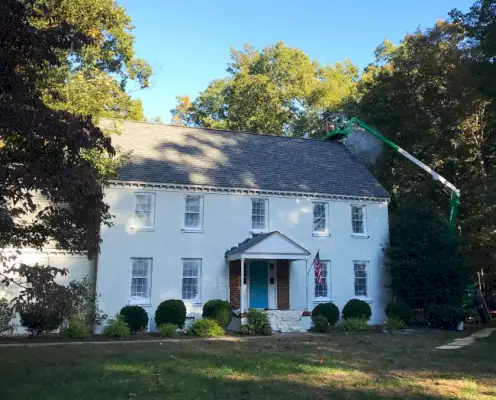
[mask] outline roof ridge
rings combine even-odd
[[[200,127],[188,126],[171,124],[161,123],[157,123],[149,121],[143,121],[110,117],[105,117],[100,120],[112,120],[119,121],[123,123],[129,122],[134,123],[146,124],[150,125],[159,126],[169,127],[183,129],[191,129],[229,134],[235,133],[236,134],[242,134],[256,136],[275,138],[282,139],[296,140],[307,141],[314,141],[332,143],[338,144],[338,142],[326,141],[321,140],[323,139],[311,138],[307,138],[286,136],[269,134],[265,133],[261,133],[246,131],[242,131],[223,129]]]

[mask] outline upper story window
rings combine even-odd
[[[354,261],[354,288],[355,296],[368,297],[369,294],[368,289],[368,279],[367,262],[361,261]]]
[[[201,259],[183,259],[183,267],[182,290],[182,299],[190,301],[197,303],[201,302],[200,291],[201,261]]]
[[[185,198],[185,205],[184,226],[184,230],[203,230],[203,197],[194,195],[187,195]]]
[[[154,228],[155,197],[155,193],[135,193],[135,201],[136,199],[134,224],[135,228],[148,229]]]
[[[131,287],[130,298],[130,304],[151,304],[151,287],[152,265],[152,258],[133,258],[132,261]]]
[[[322,301],[329,301],[331,298],[331,292],[330,269],[330,261],[326,261],[320,260],[321,270],[321,280],[320,284],[316,275],[314,279],[315,283],[315,302]]]
[[[366,217],[365,206],[351,205],[351,211],[352,233],[355,235],[366,235]]]
[[[263,199],[257,198],[252,200],[252,230],[260,232],[263,231],[267,231],[268,227],[268,199]]]
[[[328,203],[324,202],[313,202],[313,229],[312,233],[315,235],[329,235],[329,228],[328,207]]]

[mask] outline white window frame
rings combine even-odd
[[[369,237],[367,231],[367,210],[365,205],[357,204],[352,204],[350,208],[351,212],[350,219],[352,236],[354,237],[367,238]],[[359,208],[362,210],[363,232],[355,232],[354,229],[353,223],[354,221],[353,216],[353,212],[355,208]]]
[[[312,203],[312,235],[315,236],[330,236],[329,221],[329,203],[327,202],[319,201],[315,201],[313,202]],[[316,231],[315,228],[315,209],[316,205],[324,205],[325,209],[325,215],[324,213],[325,219],[325,230],[323,231]]]
[[[369,262],[365,260],[354,260],[353,263],[353,289],[354,297],[359,299],[366,300],[370,300],[370,283]],[[365,286],[366,294],[357,294],[356,289],[357,282],[357,278],[355,269],[356,265],[364,265],[365,267]]]
[[[153,262],[153,258],[141,257],[131,257],[131,270],[130,274],[131,276],[130,280],[129,293],[129,299],[128,304],[133,305],[140,305],[147,306],[151,305],[152,282]],[[134,298],[132,292],[133,284],[133,280],[139,278],[147,278],[147,297]],[[145,277],[139,276],[134,278],[134,266],[137,261],[143,262],[147,262],[147,274]]]
[[[314,303],[320,303],[331,302],[332,300],[332,293],[331,270],[331,261],[329,260],[320,260],[321,264],[325,264],[326,267],[325,285],[327,289],[327,296],[323,296],[317,297],[316,294],[316,288],[317,282],[316,283],[315,271],[314,274],[314,282],[313,291],[314,299]]]
[[[134,195],[135,204],[134,215],[134,221],[133,225],[134,229],[139,230],[153,230],[155,227],[155,193],[147,192],[135,192]],[[138,210],[138,196],[148,196],[150,199],[150,225],[145,225],[141,224],[141,223],[137,217],[137,213],[142,210]]]
[[[182,258],[181,286],[181,298],[184,302],[188,303],[197,304],[201,304],[201,297],[202,265],[202,258]],[[184,288],[184,279],[188,279],[191,278],[197,278],[197,291],[196,295],[192,298],[184,298],[183,294]],[[191,275],[185,275],[184,272],[185,262],[190,262],[193,261],[198,261],[198,272],[196,277]]]
[[[203,232],[203,224],[204,202],[204,196],[198,195],[191,195],[189,194],[184,196],[184,207],[183,226],[182,231],[185,232]],[[191,198],[195,198],[199,199],[199,225],[196,227],[190,227],[186,226],[186,222],[187,206],[188,199],[193,199]]]
[[[263,233],[268,232],[269,206],[269,199],[265,198],[251,198],[251,232],[256,233]],[[263,201],[265,204],[264,226],[263,228],[254,228],[253,225],[253,216],[254,218],[253,210],[253,206],[256,201]]]

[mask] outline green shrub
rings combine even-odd
[[[425,317],[426,319],[432,327],[447,329],[453,329],[464,319],[465,313],[463,309],[459,306],[448,304],[432,304],[427,307],[425,311]]]
[[[247,318],[247,322],[241,326],[240,334],[247,335],[260,335],[267,336],[272,334],[272,329],[270,324],[266,313],[260,310],[250,309]]]
[[[158,329],[160,336],[167,337],[175,337],[179,335],[177,331],[177,326],[171,323],[167,323],[159,325]]]
[[[186,318],[186,308],[182,300],[170,299],[162,302],[157,308],[155,315],[155,324],[158,326],[165,323],[171,323],[183,328]]]
[[[232,320],[232,309],[231,305],[228,301],[224,301],[219,299],[215,299],[207,301],[203,307],[202,317],[205,318],[216,320],[221,327],[226,328]]]
[[[47,309],[37,304],[33,304],[26,307],[19,313],[21,325],[31,334],[38,335],[50,332],[60,327],[64,319],[62,315],[55,310]]]
[[[406,325],[404,321],[403,320],[396,317],[388,317],[388,318],[383,325],[384,330],[399,330],[404,329]]]
[[[401,320],[408,324],[410,323],[412,318],[413,312],[412,308],[406,303],[398,300],[387,303],[389,304],[386,307],[385,312],[388,318],[396,318]]]
[[[367,321],[371,318],[371,309],[368,303],[362,300],[356,299],[350,299],[343,308],[342,313],[343,319],[358,318],[363,318]]]
[[[129,327],[132,333],[136,333],[145,330],[148,326],[148,319],[149,321],[148,315],[142,307],[135,305],[132,306],[126,306],[121,309],[120,314],[123,318],[126,323]]]
[[[102,334],[107,337],[117,338],[121,337],[125,337],[131,335],[131,331],[129,327],[126,323],[121,315],[117,315],[115,319],[109,319],[106,326],[104,328]]]
[[[190,328],[190,332],[194,335],[201,337],[214,337],[224,335],[224,329],[218,324],[216,320],[210,319],[198,319],[192,323]]]
[[[102,325],[107,318],[107,315],[99,308],[99,301],[100,295],[97,295],[93,284],[87,277],[84,277],[80,280],[73,280],[69,283],[68,287],[71,293],[72,305],[72,316],[79,318],[84,320],[86,325],[91,332],[93,330],[94,325]]]
[[[312,316],[312,320],[313,324],[312,330],[315,332],[323,333],[327,333],[329,330],[329,323],[327,319],[324,315],[319,314],[315,314],[317,315]]]
[[[312,312],[312,320],[316,315],[321,315],[325,317],[330,325],[333,326],[336,324],[339,319],[339,308],[333,303],[321,303],[314,308]]]
[[[79,338],[87,336],[90,334],[89,328],[87,326],[85,320],[79,317],[72,317],[67,321],[66,321],[64,325],[61,329],[60,332],[62,336],[70,338]]]
[[[0,301],[0,334],[7,332],[12,333],[14,329],[12,322],[13,315],[13,311],[8,302],[4,297]]]
[[[337,328],[340,330],[345,331],[363,331],[368,329],[369,328],[367,324],[368,319],[362,318],[349,318],[341,321],[337,324]]]

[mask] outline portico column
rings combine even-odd
[[[244,275],[245,277],[244,270],[245,267],[244,262],[244,258],[241,258],[241,260],[240,265],[241,263],[240,272],[241,276],[240,305],[240,313],[244,313],[245,309],[245,290]]]

